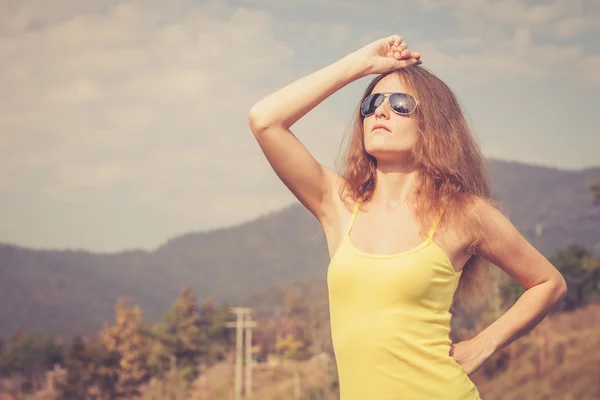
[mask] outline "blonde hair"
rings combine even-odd
[[[473,206],[475,200],[482,199],[497,208],[497,203],[491,199],[488,175],[484,158],[467,122],[460,104],[450,88],[432,73],[420,66],[411,66],[379,75],[369,83],[357,107],[350,131],[349,143],[342,155],[343,163],[339,173],[344,179],[339,192],[340,197],[347,207],[357,200],[368,202],[375,192],[377,160],[366,151],[364,143],[363,118],[360,112],[360,104],[372,91],[377,83],[388,75],[396,74],[405,86],[420,102],[416,110],[408,116],[416,122],[417,139],[411,153],[411,158],[418,175],[414,196],[410,202],[423,233],[431,225],[443,206],[444,211],[439,227],[450,226],[471,238],[466,250],[472,254],[480,238],[482,218]],[[492,287],[491,264],[480,256],[473,254],[465,266],[453,302],[468,307],[480,303]]]

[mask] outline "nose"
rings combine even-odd
[[[380,105],[376,108],[375,113],[376,118],[383,117],[389,117],[390,109],[389,107],[388,96],[384,94],[384,98]]]

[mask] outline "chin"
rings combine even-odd
[[[366,143],[365,148],[368,153],[373,155],[376,154],[384,154],[405,153],[410,152],[413,147],[402,143],[398,144],[384,143],[376,141],[371,141],[373,142]]]
[[[394,160],[405,159],[406,157],[411,155],[411,148],[401,148],[397,147],[391,148],[388,146],[366,146],[366,152],[375,158],[379,160],[388,160],[392,161]]]

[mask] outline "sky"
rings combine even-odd
[[[371,42],[395,33],[403,37],[410,50],[421,52],[423,65],[450,85],[464,107],[485,156],[565,169],[579,169],[600,165],[600,0],[517,1],[513,0],[420,0],[367,2],[352,0],[212,0],[202,1],[180,0],[0,0],[0,241],[37,249],[83,249],[104,254],[134,249],[152,250],[177,235],[240,224],[297,202],[270,167],[248,127],[248,111],[260,98],[357,50]],[[339,90],[290,128],[319,162],[332,168],[362,92],[374,74],[355,81]]]

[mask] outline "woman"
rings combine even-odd
[[[490,197],[483,159],[455,97],[446,85],[421,66],[421,54],[410,52],[400,36],[394,35],[376,41],[322,69],[300,79],[259,101],[249,112],[250,126],[269,163],[286,186],[318,220],[324,229],[331,259],[327,274],[332,336],[339,377],[341,400],[388,399],[480,399],[479,392],[469,377],[493,354],[536,326],[566,293],[566,283],[559,271],[523,238],[512,224],[498,211]],[[288,128],[329,96],[352,81],[371,74],[379,74],[368,86],[357,110],[356,123],[341,173],[337,174],[316,161]],[[500,268],[528,289],[511,309],[472,339],[453,344],[449,338],[451,309],[454,300],[469,298],[483,283],[487,267],[492,264]]]

